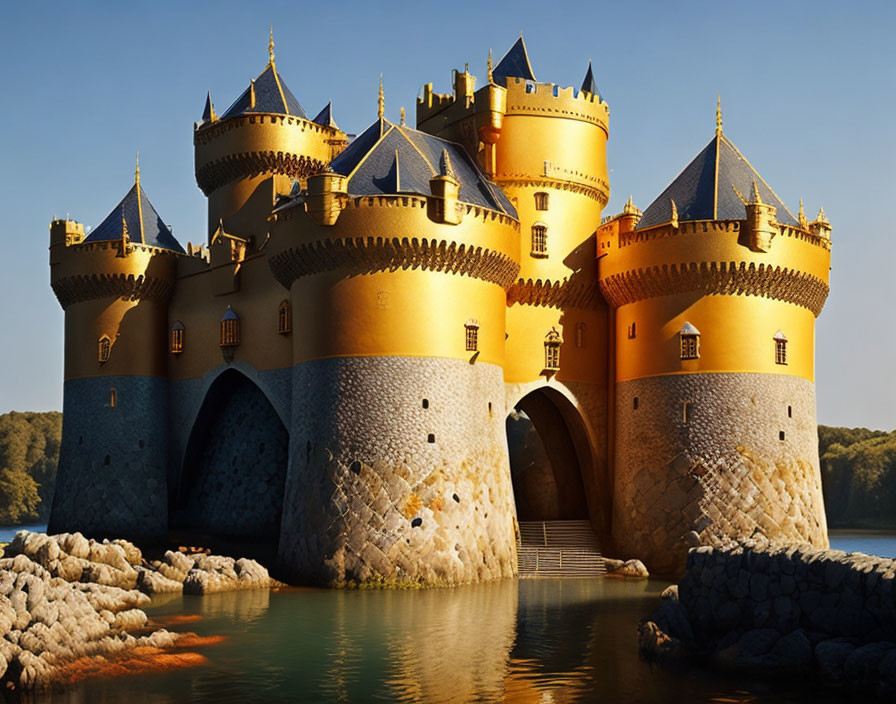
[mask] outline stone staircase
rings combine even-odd
[[[520,539],[517,546],[519,576],[523,578],[542,577],[596,577],[606,574],[606,567],[597,538],[588,520],[562,520],[539,522],[519,522]]]

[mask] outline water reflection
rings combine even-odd
[[[816,691],[801,691],[800,683],[787,685],[737,681],[707,671],[658,667],[637,657],[636,622],[654,608],[665,583],[599,580],[521,580],[448,590],[344,592],[292,589],[273,593],[251,592],[159,599],[149,611],[153,620],[179,631],[194,631],[200,636],[225,635],[224,643],[196,647],[206,664],[163,672],[84,682],[65,691],[32,696],[22,700],[36,704],[73,704],[126,701],[130,704],[181,702],[409,702],[457,704],[469,702],[558,703],[611,699],[622,702],[818,702],[826,699]]]

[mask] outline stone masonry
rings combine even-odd
[[[450,585],[511,576],[516,570],[515,513],[506,445],[502,374],[500,367],[445,358],[363,357],[317,360],[294,367],[291,447],[279,553],[281,563],[293,578],[328,584],[399,584]]]
[[[683,571],[688,546],[700,542],[717,546],[731,539],[754,539],[760,542],[808,543],[823,549],[828,546],[818,459],[814,385],[807,380],[785,375],[749,373],[714,373],[652,377],[617,384],[617,432],[613,535],[616,550],[623,556],[641,558],[652,573],[677,574]]]

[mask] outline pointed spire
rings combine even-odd
[[[750,202],[760,204],[763,202],[760,193],[755,177],[752,181],[751,191]]]
[[[379,82],[378,105],[378,117],[381,121],[384,116],[384,101],[383,78],[382,74],[381,72]]]
[[[639,214],[642,212],[634,205],[632,196],[630,195],[624,206],[623,210],[623,214],[631,215],[634,214]]]
[[[332,101],[329,101],[328,103],[318,114],[312,121],[318,124],[329,127],[337,127],[332,115]]]
[[[487,77],[489,84],[493,83],[493,67],[492,50],[493,49],[489,48],[487,63]]]
[[[719,92],[717,101],[716,118],[716,135],[721,137],[722,133],[722,122],[721,99]]]
[[[139,151],[136,152],[135,167],[135,184],[138,188],[140,185],[140,176],[139,155]]]
[[[453,178],[456,178],[447,149],[443,149],[440,159],[440,175],[445,176],[449,176]]]
[[[249,104],[250,109],[254,109],[256,105],[255,82],[254,78],[250,83],[250,106]]]
[[[395,175],[395,193],[401,193],[400,176],[400,171],[399,154],[397,148],[395,151],[394,163]]]
[[[269,56],[269,61],[273,66],[275,57],[274,52],[274,47],[275,45],[273,35],[273,28],[271,24],[270,31],[270,35],[268,48]]]
[[[807,218],[805,214],[803,202],[802,197],[799,202],[798,220],[800,227],[804,229],[808,229],[808,222]]]
[[[673,228],[678,228],[679,224],[677,207],[675,201],[672,199],[670,199],[671,208],[670,221]]]
[[[589,59],[588,67],[581,89],[581,91],[590,93],[599,97],[599,92],[594,78],[591,59]]]
[[[400,110],[400,126],[404,127],[405,125],[406,127],[406,113],[405,108],[403,105]]]
[[[502,59],[494,69],[493,74],[496,78],[498,83],[506,86],[506,79],[511,77],[534,81],[535,78],[528,55],[524,40],[521,33],[520,37]]]
[[[210,90],[207,94],[207,99],[204,110],[202,116],[203,122],[213,122],[217,120],[212,101],[210,95]]]
[[[827,219],[824,211],[823,206],[821,206],[818,215],[816,218],[816,222],[818,222],[828,224],[828,220]]]

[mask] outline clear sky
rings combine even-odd
[[[822,204],[833,226],[832,292],[817,327],[817,380],[820,423],[890,429],[896,427],[896,319],[892,265],[896,252],[891,205],[896,198],[896,2],[827,1],[673,2],[472,2],[216,2],[4,3],[0,23],[0,411],[61,409],[63,314],[48,285],[48,223],[55,214],[96,226],[132,185],[135,151],[140,150],[142,183],[154,205],[182,243],[203,240],[205,201],[193,178],[192,125],[200,116],[208,89],[220,114],[266,64],[269,24],[274,24],[278,70],[311,117],[331,98],[337,123],[348,132],[359,132],[375,118],[378,76],[384,74],[387,117],[396,120],[403,104],[413,124],[414,102],[423,84],[432,80],[437,91],[450,92],[450,71],[467,63],[482,79],[489,46],[498,60],[523,30],[537,79],[579,87],[591,57],[599,89],[611,106],[609,161],[612,195],[607,212],[618,212],[629,194],[643,210],[713,136],[716,95],[722,93],[725,132],[794,212],[802,196],[811,220]]]

